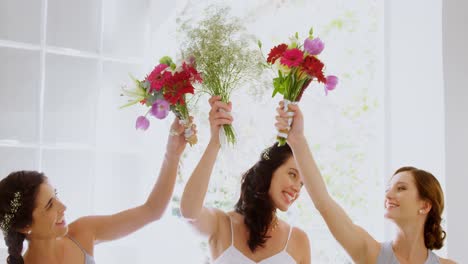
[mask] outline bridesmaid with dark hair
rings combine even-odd
[[[34,171],[19,171],[10,173],[7,177],[0,181],[0,227],[3,231],[9,255],[7,259],[7,264],[56,264],[60,263],[77,264],[91,264],[95,263],[93,256],[95,244],[113,240],[129,235],[146,225],[161,218],[167,206],[173,191],[180,157],[186,145],[185,138],[183,134],[184,128],[176,118],[171,127],[172,132],[169,137],[164,158],[159,176],[148,198],[144,204],[112,215],[104,216],[89,216],[81,218],[68,225],[65,220],[66,207],[60,200],[45,174]],[[26,239],[28,247],[23,256],[23,243]]]
[[[309,241],[305,232],[279,219],[276,215],[277,210],[287,211],[299,196],[302,186],[302,182],[291,150],[288,145],[280,147],[276,144],[267,149],[260,155],[260,159],[249,169],[245,172],[242,178],[240,197],[233,211],[227,212],[214,208],[208,208],[203,205],[213,167],[220,148],[219,129],[225,124],[231,124],[234,118],[228,113],[231,109],[231,104],[223,103],[219,97],[212,97],[210,101],[211,109],[210,113],[211,139],[201,159],[192,174],[185,188],[181,202],[181,213],[197,231],[207,238],[213,262],[217,264],[252,264],[256,263],[269,264],[310,263],[310,250]]]

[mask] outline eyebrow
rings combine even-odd
[[[44,208],[48,208],[49,206],[52,202],[53,198],[50,198],[50,199]]]
[[[399,184],[408,185],[408,183],[400,181],[399,181],[395,184]]]
[[[290,170],[294,170],[295,172],[299,174],[299,171],[298,170],[294,168],[290,168]]]
[[[401,181],[400,181],[396,182],[396,183],[392,185],[393,184],[387,184],[385,188],[388,189],[392,187],[390,186],[397,185],[408,185],[408,183]]]

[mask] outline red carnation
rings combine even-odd
[[[184,96],[183,95],[187,93],[194,93],[194,88],[190,82],[191,74],[187,71],[180,72],[176,72],[172,77],[168,79],[165,86],[164,97],[172,106],[178,102],[183,105],[185,104]]]
[[[288,45],[284,44],[280,44],[280,45],[273,47],[268,55],[267,62],[271,64],[274,64],[277,59],[280,58],[287,49],[288,47]]]
[[[318,59],[316,57],[312,56],[307,56],[302,64],[303,69],[311,78],[316,77],[319,82],[325,83],[326,79],[323,73],[324,64]]]
[[[191,65],[185,63],[185,61],[182,65],[183,70],[184,72],[188,72],[193,80],[197,82],[202,82],[202,79],[200,73]]]

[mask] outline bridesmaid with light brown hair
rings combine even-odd
[[[431,251],[442,248],[446,235],[441,226],[441,217],[444,207],[444,199],[442,189],[438,181],[431,173],[412,167],[402,167],[395,172],[388,185],[384,198],[385,216],[395,224],[398,230],[395,237],[391,241],[380,243],[361,227],[353,223],[349,216],[330,195],[317,165],[309,148],[307,139],[304,135],[304,117],[298,105],[291,105],[290,110],[294,112],[294,120],[291,126],[288,125],[288,115],[282,108],[282,102],[277,109],[276,126],[279,130],[289,130],[287,142],[292,150],[306,189],[315,206],[324,219],[332,234],[351,257],[355,263],[376,264],[454,264],[454,261],[439,257]]]

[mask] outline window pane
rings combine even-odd
[[[37,51],[31,51],[9,48],[0,48],[0,88],[0,124],[3,124],[0,130],[0,140],[7,140],[17,142],[38,143],[38,133],[40,77],[40,53]]]
[[[2,0],[0,3],[0,39],[3,39],[20,42],[24,42],[36,44],[40,44],[41,10],[43,1],[37,0],[33,1],[27,0]]]

